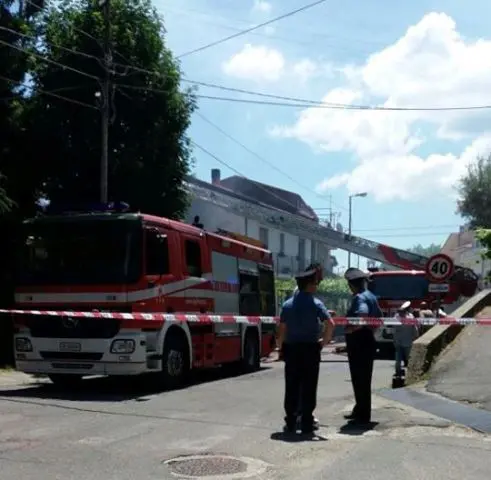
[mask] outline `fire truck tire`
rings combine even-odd
[[[249,328],[245,335],[244,344],[244,348],[242,362],[242,370],[247,373],[256,372],[260,367],[260,352],[259,337],[257,332]]]
[[[81,375],[61,374],[52,374],[48,376],[52,383],[58,386],[66,388],[71,388],[79,386],[82,381],[83,377]]]
[[[188,376],[190,368],[189,363],[189,354],[187,342],[185,335],[180,332],[169,332],[169,334],[165,341],[162,359],[161,382],[165,388],[175,388],[183,385],[185,382]]]

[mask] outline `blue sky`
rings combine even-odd
[[[353,112],[246,104],[199,99],[199,112],[235,138],[286,173],[282,175],[225,137],[198,116],[194,117],[190,134],[195,141],[250,178],[299,193],[313,208],[328,208],[331,196],[334,210],[341,213],[340,222],[347,227],[348,194],[367,190],[368,197],[354,200],[353,231],[361,236],[402,248],[442,241],[463,222],[455,213],[455,183],[475,157],[491,150],[490,111],[446,112]],[[491,38],[488,21],[491,16],[491,2],[482,0],[417,0],[410,2],[332,0],[257,31],[183,58],[180,63],[187,79],[273,94],[336,103],[405,107],[462,106],[491,104]],[[165,20],[168,46],[178,55],[310,3],[305,0],[157,0],[153,2]],[[199,151],[195,151],[197,177],[209,180],[211,168],[221,168],[223,177],[234,173]],[[205,95],[260,99],[200,86],[199,93]],[[335,252],[342,265],[346,256]]]

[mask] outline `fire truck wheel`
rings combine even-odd
[[[48,376],[52,383],[58,386],[67,388],[79,386],[83,378],[81,375],[59,374],[52,374]]]
[[[244,351],[242,361],[242,369],[246,372],[253,372],[259,370],[260,366],[260,349],[258,335],[256,331],[249,330],[245,336]]]
[[[167,388],[174,388],[183,384],[189,372],[189,356],[185,336],[173,333],[166,339],[163,351],[162,368],[161,376],[163,385]]]

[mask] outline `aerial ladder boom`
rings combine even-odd
[[[239,216],[255,220],[272,228],[283,230],[302,238],[308,238],[328,245],[332,248],[339,248],[360,256],[405,270],[424,270],[428,257],[341,232],[294,214],[280,210],[249,198],[222,187],[218,186],[193,178],[188,178],[186,185],[192,196],[206,202],[209,202]],[[478,277],[471,269],[455,265],[455,271],[450,281],[458,283],[461,295],[468,297],[473,295],[477,289]]]

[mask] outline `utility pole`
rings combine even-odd
[[[329,222],[332,228],[334,228],[333,225],[333,218],[332,201],[332,195],[329,195]]]
[[[349,209],[348,228],[348,234],[351,241],[352,227],[352,201],[353,195],[349,195]],[[348,251],[348,268],[352,267],[351,266],[351,251]]]
[[[365,197],[367,196],[367,192],[361,192],[355,194],[349,195],[349,211],[348,228],[348,232],[350,240],[351,240],[352,230],[352,199],[358,197]],[[352,267],[351,266],[351,251],[348,251],[348,268]]]
[[[101,109],[101,153],[100,176],[100,200],[103,204],[108,202],[108,172],[109,160],[108,156],[109,146],[109,132],[110,110],[111,73],[112,63],[111,40],[110,0],[100,0],[99,5],[103,7],[104,29],[103,47],[104,55],[103,61],[104,75],[102,82]]]

